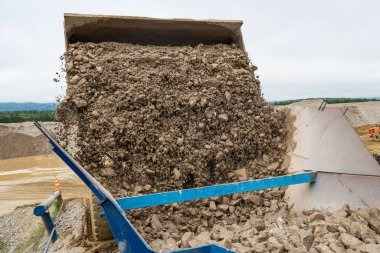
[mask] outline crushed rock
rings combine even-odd
[[[195,47],[153,46],[143,46],[119,43],[108,42],[99,44],[89,43],[80,43],[70,44],[65,56],[67,64],[73,67],[67,68],[67,95],[57,108],[56,118],[62,120],[67,130],[74,125],[78,126],[77,140],[79,151],[76,155],[81,164],[116,197],[136,194],[135,185],[151,185],[150,190],[144,190],[140,193],[149,193],[173,190],[237,181],[237,176],[233,173],[235,169],[247,168],[248,178],[256,178],[283,174],[287,171],[281,165],[285,147],[278,147],[287,133],[285,112],[276,112],[262,97],[259,81],[254,77],[255,66],[251,65],[244,51],[235,46],[227,45],[199,45]],[[268,155],[271,166],[266,170],[267,163],[261,163],[263,155]],[[101,173],[106,167],[112,167],[116,173],[111,176],[107,173]]]
[[[368,252],[372,253],[379,252],[380,246],[380,234],[371,228],[370,224],[380,220],[380,211],[377,209],[366,209],[350,210],[349,206],[344,206],[340,211],[332,213],[328,211],[322,210],[317,211],[326,219],[315,219],[310,223],[312,212],[297,212],[289,211],[285,208],[272,213],[264,214],[260,213],[260,208],[253,209],[248,220],[244,222],[239,222],[230,224],[225,221],[213,225],[211,229],[206,231],[199,231],[195,233],[187,232],[179,239],[173,236],[166,240],[179,247],[185,248],[202,244],[215,244],[240,252],[323,252]],[[150,245],[160,242],[165,248],[165,239],[156,239]],[[276,221],[280,218],[285,222],[279,227]],[[365,213],[365,217],[361,216]]]
[[[182,189],[286,174],[286,167],[283,163],[286,145],[281,145],[288,134],[286,112],[276,111],[262,98],[260,83],[253,74],[256,67],[251,64],[245,52],[234,45],[199,45],[195,47],[147,46],[108,42],[100,43],[80,43],[70,44],[65,56],[67,67],[67,95],[57,108],[56,118],[63,122],[64,129],[61,140],[66,141],[69,130],[76,126],[78,152],[74,155],[82,165],[116,197],[144,194]],[[274,190],[212,199],[215,207],[206,200],[129,211],[128,215],[141,234],[155,249],[170,244],[169,239],[180,240],[186,232],[199,233],[225,220],[230,224],[249,220],[251,210],[257,205],[265,204],[260,212],[274,211],[286,206],[282,200],[283,190]],[[189,241],[189,245],[203,241],[196,237]]]

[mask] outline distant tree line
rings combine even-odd
[[[15,123],[29,121],[55,121],[54,116],[54,110],[44,110],[40,111],[36,110],[27,110],[25,111],[0,111],[0,123]],[[380,101],[380,98],[320,98],[327,102],[325,103],[331,104],[342,103],[361,102],[376,101]],[[290,100],[276,101],[270,103],[276,105],[286,105],[307,99],[295,99],[294,100]],[[318,99],[316,98],[308,98],[311,99]]]
[[[33,110],[29,111],[8,111],[0,112],[0,123],[15,123],[29,121],[54,121],[54,111],[52,110],[38,111]]]
[[[306,99],[299,99],[289,100],[277,101],[271,102],[271,104],[276,105],[286,105],[304,100],[318,99],[322,99],[328,104],[346,103],[363,102],[376,101],[380,101],[380,99],[376,98],[310,98]]]

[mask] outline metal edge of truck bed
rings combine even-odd
[[[199,44],[237,44],[241,49],[245,50],[241,31],[241,27],[243,23],[241,20],[211,20],[175,19],[166,19],[142,17],[101,15],[78,14],[68,13],[64,13],[64,20],[65,44],[67,49],[68,44],[78,42],[119,42],[146,45],[164,45],[183,46],[188,45],[193,46]]]

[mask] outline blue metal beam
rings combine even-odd
[[[207,244],[209,245],[204,245],[197,247],[185,249],[177,249],[179,250],[170,251],[170,253],[235,253],[235,251],[224,248],[214,244]]]
[[[179,202],[201,199],[231,194],[248,192],[265,189],[293,185],[298,184],[316,182],[317,172],[305,172],[303,173],[256,180],[210,186],[190,189],[152,194],[117,199],[117,202],[123,210],[128,210],[152,206],[162,205]]]

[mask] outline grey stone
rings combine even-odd
[[[181,174],[179,170],[175,168],[173,170],[173,176],[175,180],[178,180],[181,176]]]
[[[248,178],[247,170],[244,167],[243,169],[239,169],[234,171],[235,174],[240,181],[246,181]]]
[[[334,251],[332,251],[327,245],[321,244],[319,244],[313,247],[320,253],[334,253]]]
[[[267,249],[272,253],[280,253],[284,252],[285,249],[283,245],[279,243],[279,241],[274,237],[269,237],[267,243]]]
[[[220,210],[224,212],[228,211],[229,207],[229,206],[224,204],[220,204],[219,206],[218,204],[218,210]]]
[[[151,227],[156,230],[160,230],[163,229],[163,226],[158,217],[156,214],[153,214],[151,220]]]
[[[345,249],[344,245],[340,242],[339,241],[335,241],[333,242],[329,242],[329,246],[334,252],[339,253],[345,253]]]
[[[213,211],[217,210],[217,209],[216,205],[214,201],[211,201],[209,205],[209,209]]]
[[[345,233],[340,235],[339,239],[345,247],[350,249],[354,249],[360,245],[363,244],[360,240],[349,234]]]
[[[157,240],[155,240],[150,243],[150,247],[154,250],[156,251],[160,251],[161,250],[163,245],[163,241],[161,240],[155,239]]]
[[[232,240],[235,234],[233,231],[225,229],[226,228],[222,228],[219,233],[219,238],[222,239]]]
[[[318,220],[325,220],[325,218],[323,214],[318,212],[316,212],[312,214],[308,217],[309,222],[311,223]]]
[[[74,99],[73,100],[73,101],[76,107],[78,108],[82,108],[87,107],[87,103],[84,99],[76,98]]]
[[[250,218],[250,222],[252,226],[253,227],[258,231],[263,231],[265,228],[265,223],[263,219],[255,218]]]
[[[189,241],[193,239],[194,235],[193,232],[185,232],[182,237],[181,240],[181,246],[185,248],[189,248],[190,247],[189,242]]]
[[[228,115],[224,113],[222,115],[221,113],[218,117],[218,119],[224,122],[228,121]]]
[[[312,245],[314,240],[314,236],[312,231],[311,229],[309,230],[299,230],[299,235],[302,243],[308,250],[310,249]]]
[[[375,244],[373,243],[371,244],[363,244],[359,246],[356,248],[358,252],[365,253],[379,253],[380,251],[380,246],[379,244]]]

